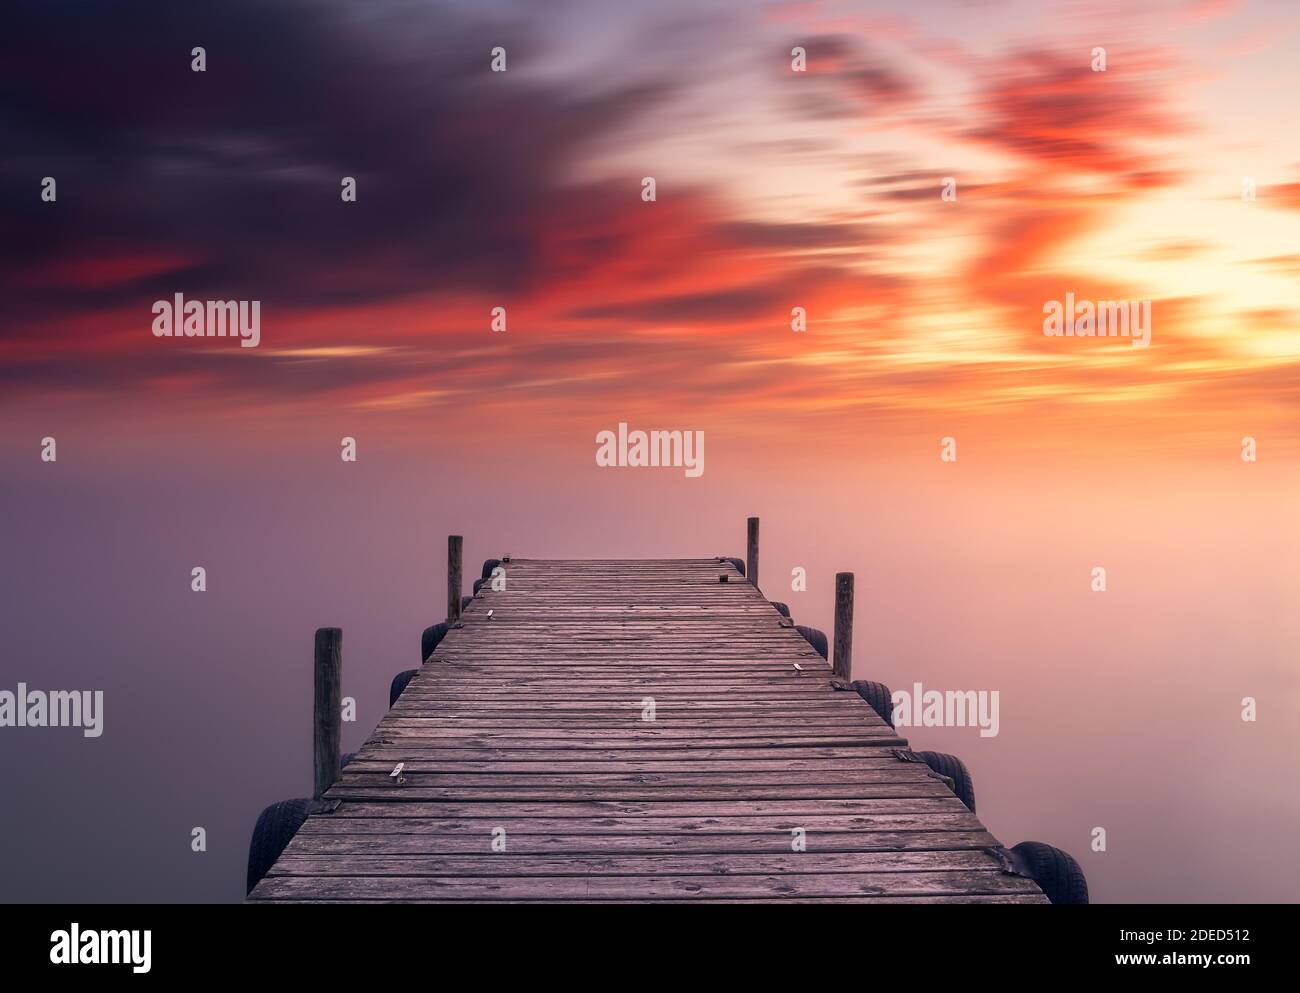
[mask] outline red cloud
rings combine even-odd
[[[981,121],[965,131],[968,137],[990,144],[1052,172],[1099,173],[1116,175],[1135,174],[1140,185],[1149,185],[1151,174],[1160,172],[1164,161],[1152,147],[1154,140],[1182,133],[1183,128],[1169,111],[1159,81],[1135,68],[1112,67],[1105,72],[1092,72],[1084,53],[1068,56],[1059,52],[1033,51],[1006,58],[1006,68],[986,84],[970,108]]]

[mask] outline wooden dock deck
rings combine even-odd
[[[1047,903],[1034,881],[1007,871],[992,849],[998,842],[927,766],[897,756],[908,745],[855,693],[831,688],[832,669],[731,564],[710,560],[511,560],[504,592],[484,587],[327,793],[329,812],[312,813],[248,900],[255,902],[324,901],[626,901]]]

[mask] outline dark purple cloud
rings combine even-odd
[[[668,83],[608,84],[579,92],[539,81],[518,67],[537,44],[525,19],[508,26],[449,8],[234,0],[209,6],[158,1],[80,7],[74,20],[61,5],[24,1],[11,8],[0,42],[0,136],[9,150],[0,169],[3,283],[19,325],[74,306],[96,311],[116,303],[149,300],[183,287],[190,293],[272,299],[281,304],[357,302],[446,286],[508,290],[526,283],[538,264],[531,225],[539,203],[589,149],[667,98]],[[81,275],[123,252],[143,250],[181,260],[174,271],[115,281],[50,278],[50,272],[82,258]],[[489,72],[489,52],[505,45],[517,68],[504,74]],[[58,180],[58,204],[39,202],[40,179],[48,174]],[[358,179],[359,203],[343,204],[339,194],[343,175]],[[191,72],[190,50],[206,47],[208,72]]]

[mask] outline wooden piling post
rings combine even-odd
[[[458,621],[461,615],[462,585],[462,558],[463,536],[451,535],[448,539],[447,594],[447,623],[452,624]]]
[[[852,635],[854,592],[854,574],[850,572],[836,573],[833,660],[833,673],[838,678],[847,681],[852,680]]]
[[[338,778],[340,771],[341,721],[341,628],[319,628],[315,633],[314,672],[314,799],[319,800]]]
[[[758,585],[759,555],[759,526],[760,518],[751,516],[747,521],[747,541],[746,570],[747,578],[757,589]]]

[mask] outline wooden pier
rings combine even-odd
[[[998,842],[928,766],[907,759],[907,743],[856,693],[832,688],[832,668],[731,563],[712,558],[681,560],[507,560],[505,591],[484,586],[463,614],[449,596],[449,615],[457,621],[248,898],[254,902],[385,901],[535,902],[612,901],[1047,903],[1034,881],[1007,870]]]

